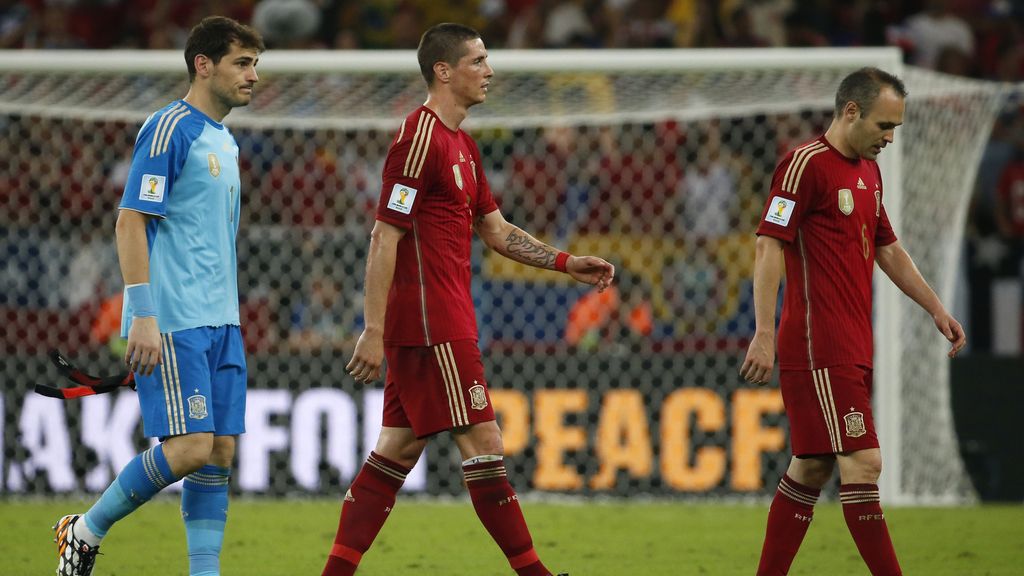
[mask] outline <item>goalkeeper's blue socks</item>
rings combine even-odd
[[[230,469],[211,465],[207,465],[184,479],[181,507],[182,516],[185,524],[190,564],[190,576],[219,576],[219,560],[227,515]]]
[[[85,531],[81,529],[78,536],[94,547],[105,536],[112,525],[132,512],[150,499],[163,488],[179,479],[174,476],[164,455],[162,445],[158,445],[136,456],[121,472],[105,491],[100,498],[84,516]]]

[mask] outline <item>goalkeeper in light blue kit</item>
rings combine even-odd
[[[235,241],[240,211],[240,186],[237,143],[221,122],[232,108],[248,105],[258,78],[254,68],[265,45],[257,32],[226,17],[208,17],[192,29],[184,51],[191,84],[187,95],[151,115],[139,131],[116,225],[117,248],[126,290],[121,333],[128,338],[125,361],[135,373],[145,434],[162,442],[132,459],[87,513],[63,516],[55,527],[59,560],[57,573],[63,576],[88,576],[92,571],[100,543],[113,524],[135,510],[166,486],[184,477],[181,510],[186,529],[191,576],[219,575],[219,559],[227,513],[229,476],[237,435],[243,433],[247,374],[239,318]],[[164,574],[167,567],[153,567]]]

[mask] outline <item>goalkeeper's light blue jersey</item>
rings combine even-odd
[[[236,243],[240,206],[240,186],[237,143],[227,128],[179,99],[153,114],[146,120],[137,137],[128,178],[119,208],[153,215],[146,228],[149,253],[149,275],[160,331],[166,333],[204,326],[239,325]],[[127,336],[133,315],[126,298],[122,316],[122,336]]]

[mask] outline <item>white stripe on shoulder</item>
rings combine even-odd
[[[185,104],[179,103],[164,112],[160,117],[158,121],[151,141],[150,158],[154,157],[156,155],[157,145],[162,136],[162,131],[164,128],[169,117],[183,108]]]
[[[402,125],[401,123],[400,131],[396,139],[396,142],[402,141],[401,140],[404,134],[406,124],[406,120],[403,120]]]
[[[794,170],[794,167],[805,152],[810,148],[813,148],[821,144],[817,141],[813,141],[798,148],[793,152],[789,165],[787,167],[782,184],[782,189],[787,190]]]
[[[186,116],[190,115],[191,111],[186,109],[177,113],[172,121],[170,121],[170,125],[165,129],[165,133],[162,144],[158,147],[157,155],[161,155],[167,152],[172,135],[175,128],[179,121]]]
[[[436,122],[436,117],[430,114],[422,113],[417,127],[417,131],[413,139],[403,175],[407,177],[418,178],[429,149],[433,128]]]
[[[794,155],[793,161],[787,169],[787,178],[789,181],[788,187],[784,179],[782,190],[796,195],[797,193],[804,169],[812,157],[827,150],[828,146],[816,141],[813,145],[800,149],[799,153]]]
[[[423,134],[422,128],[425,120],[428,114],[421,112],[417,120],[417,125],[416,130],[412,137],[409,150],[403,171],[403,175],[408,176],[410,172],[410,166],[412,165],[416,150]]]
[[[431,116],[425,140],[427,144],[423,147],[423,151],[419,158],[413,177],[418,179],[423,168],[428,151],[432,136],[433,129],[436,123],[436,117]]]

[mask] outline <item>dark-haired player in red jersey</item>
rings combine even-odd
[[[880,505],[877,483],[882,464],[871,411],[873,341],[872,336],[872,275],[875,262],[899,288],[930,314],[938,330],[952,343],[950,358],[966,344],[962,326],[949,314],[897,240],[885,213],[881,175],[875,160],[903,120],[906,91],[900,79],[876,68],[864,68],[846,76],[837,90],[833,122],[824,135],[788,153],[777,166],[757,235],[754,283],[756,330],[740,372],[747,381],[760,384],[769,382],[775,357],[775,309],[784,260],[787,283],[779,328],[780,385],[790,425],[793,457],[770,507],[766,535],[757,575],[786,575],[810,523],[817,498],[838,462],[841,479],[840,496],[846,522],[861,555],[873,575],[901,575]]]
[[[517,262],[567,273],[579,281],[606,289],[614,277],[614,266],[599,258],[571,256],[542,243],[504,219],[491,194],[476,143],[459,127],[471,106],[484,102],[493,72],[487,60],[487,52],[477,31],[457,24],[439,24],[423,34],[416,54],[428,88],[428,100],[405,119],[388,153],[383,175],[383,186],[368,254],[365,287],[365,327],[347,368],[358,382],[368,383],[380,377],[383,358],[387,358],[383,424],[377,444],[345,495],[338,531],[323,575],[352,575],[395,504],[395,496],[432,434],[450,430],[462,455],[465,481],[478,517],[519,576],[550,576],[551,572],[540,562],[504,465],[502,437],[492,408],[477,343],[477,328],[470,289],[472,237],[474,230],[489,248]]]

